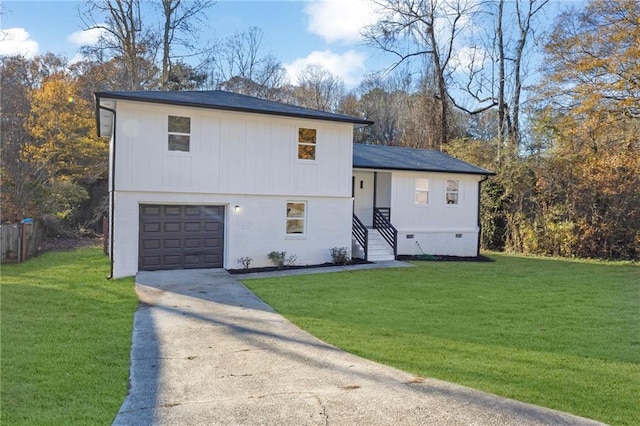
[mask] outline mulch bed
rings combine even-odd
[[[264,272],[281,271],[303,269],[320,268],[324,267],[341,266],[345,266],[363,264],[368,264],[373,262],[365,261],[361,259],[352,259],[350,263],[346,264],[338,264],[330,262],[325,263],[321,264],[309,265],[299,265],[287,266],[279,268],[274,266],[272,267],[266,267],[233,269],[229,269],[228,272],[231,274],[246,274],[260,272]]]
[[[475,257],[443,256],[445,255],[416,255],[412,256],[406,255],[399,255],[397,260],[404,261],[436,261],[459,262],[493,262],[493,260],[489,258],[482,255]]]

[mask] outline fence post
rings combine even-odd
[[[27,255],[27,230],[26,225],[28,224],[23,222],[22,224],[21,222],[21,248],[18,261],[19,263],[24,262],[26,261]]]

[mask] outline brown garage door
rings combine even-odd
[[[223,267],[224,213],[224,206],[218,206],[159,205],[140,205],[139,262],[139,270],[185,269],[202,268],[219,268]]]

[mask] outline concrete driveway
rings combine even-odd
[[[135,316],[131,362],[130,391],[114,422],[118,425],[397,425],[591,425],[598,423],[571,415],[499,397],[464,387],[432,379],[425,379],[357,357],[324,343],[290,323],[255,296],[233,276],[222,270],[182,270],[138,273],[136,288],[141,304]]]

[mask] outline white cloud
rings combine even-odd
[[[28,58],[31,58],[38,54],[39,46],[37,42],[31,38],[28,32],[23,28],[11,28],[4,30],[0,30],[0,56],[22,55]]]
[[[362,41],[361,31],[363,27],[374,22],[375,16],[375,9],[371,2],[364,0],[316,0],[308,3],[305,8],[305,12],[309,15],[309,20],[308,31],[322,37],[329,43],[340,41],[351,43]]]
[[[488,52],[483,48],[466,46],[456,50],[452,56],[451,63],[452,68],[460,72],[468,74],[475,71],[481,70],[488,58]]]
[[[284,65],[291,80],[295,82],[299,74],[306,66],[314,64],[320,65],[328,71],[342,79],[346,86],[353,86],[359,83],[365,68],[365,55],[354,50],[350,50],[342,54],[338,54],[331,51],[326,50],[324,51],[314,51],[305,57],[296,59],[292,62]]]
[[[99,41],[100,37],[106,33],[106,30],[102,28],[92,28],[86,30],[78,31],[74,32],[67,37],[67,40],[72,43],[79,45],[95,45]]]

